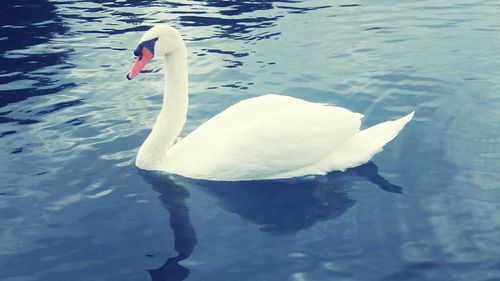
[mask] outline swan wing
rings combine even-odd
[[[238,180],[287,178],[315,174],[325,174],[324,165],[319,165],[322,159],[334,149],[359,132],[362,115],[343,108],[322,104],[313,103],[292,97],[270,94],[241,101],[215,116],[172,147],[168,152],[163,170],[172,173],[192,178],[215,180]]]

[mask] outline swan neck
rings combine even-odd
[[[174,144],[178,138],[186,121],[188,106],[188,86],[187,53],[185,47],[183,47],[165,56],[164,61],[165,82],[162,107],[151,132],[139,151],[136,161],[136,164],[139,168],[149,170],[161,170],[162,163],[164,164],[167,152]]]

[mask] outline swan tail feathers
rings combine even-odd
[[[359,139],[362,143],[362,145],[371,147],[375,152],[374,154],[382,150],[383,146],[389,142],[397,136],[405,126],[414,116],[414,111],[401,118],[396,120],[383,122],[361,131],[355,137]]]
[[[414,111],[409,114],[397,120],[383,122],[361,131],[353,136],[343,144],[335,148],[324,161],[323,169],[327,171],[344,170],[358,166],[367,162],[377,153],[383,150],[383,147],[397,136],[405,126],[414,116]]]

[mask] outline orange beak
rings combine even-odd
[[[137,76],[147,63],[153,58],[153,54],[148,48],[144,47],[143,46],[141,56],[136,57],[134,63],[130,69],[127,75],[127,79],[130,80]]]

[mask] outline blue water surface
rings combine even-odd
[[[117,1],[26,0],[0,2],[0,277],[1,281],[130,280],[481,280],[500,280],[500,2],[492,0],[396,1],[313,0],[309,1],[199,1],[125,0]],[[190,110],[183,136],[236,101],[271,92],[281,93],[315,102],[336,104],[365,114],[365,127],[416,111],[415,118],[403,132],[369,163],[358,168],[311,179],[241,183],[202,182],[138,171],[134,165],[135,156],[160,108],[163,88],[161,63],[154,61],[133,82],[124,79],[143,31],[157,23],[167,23],[181,30],[189,50],[190,76]]]

